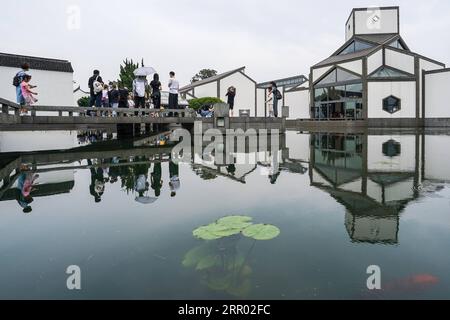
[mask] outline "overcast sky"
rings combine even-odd
[[[450,64],[450,17],[450,0],[382,0],[369,2],[353,0],[328,1],[280,0],[275,1],[257,0],[175,0],[168,1],[104,0],[21,0],[17,1],[3,1],[0,25],[0,52],[57,58],[70,60],[75,70],[74,80],[81,83],[83,89],[87,89],[86,83],[94,68],[100,69],[104,80],[117,80],[120,64],[124,58],[144,59],[146,65],[154,67],[161,75],[162,80],[166,81],[168,72],[174,70],[182,85],[187,84],[192,76],[201,68],[212,68],[222,72],[243,66],[247,66],[246,73],[259,82],[300,74],[308,75],[310,66],[329,56],[344,42],[345,23],[353,7],[399,5],[401,10],[401,34],[413,51],[446,63]],[[74,5],[80,10],[80,24],[78,28],[73,15],[71,9]]]

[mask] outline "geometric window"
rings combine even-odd
[[[339,82],[346,82],[350,81],[359,80],[362,78],[358,76],[340,69],[334,69],[334,70],[324,77],[320,82],[315,85],[320,86],[321,86],[329,84],[333,84]]]
[[[396,141],[391,139],[384,143],[383,143],[382,147],[382,151],[385,156],[390,157],[396,157],[400,155],[401,153],[401,145],[400,143]]]
[[[395,40],[395,41],[388,45],[391,47],[398,48],[396,49],[406,50],[406,49],[399,40]]]
[[[357,52],[368,49],[374,47],[372,46],[374,45],[370,44],[356,40],[352,42],[345,48],[340,52],[339,51],[338,55],[344,55]]]
[[[384,99],[383,100],[383,110],[391,114],[392,114],[400,110],[401,108],[401,99],[398,98],[392,95]]]
[[[401,71],[395,70],[392,68],[385,66],[382,67],[368,77],[373,78],[403,78],[412,77],[414,76]]]

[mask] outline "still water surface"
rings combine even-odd
[[[233,165],[218,168],[213,162],[176,164],[171,162],[170,147],[134,146],[112,141],[89,143],[103,138],[67,132],[67,148],[88,146],[73,152],[43,151],[36,153],[19,153],[3,148],[0,158],[1,177],[0,200],[0,298],[67,298],[210,299],[385,299],[450,298],[450,168],[448,164],[450,136],[413,134],[399,135],[352,135],[287,133],[278,152],[259,154],[255,164]],[[209,241],[193,238],[193,230],[228,215],[244,215],[252,218],[254,222],[275,225],[281,233],[272,240],[258,241],[240,235]],[[82,290],[70,292],[66,287],[66,267],[77,264],[81,269]],[[382,274],[382,291],[367,290],[367,269],[371,264],[380,266]]]

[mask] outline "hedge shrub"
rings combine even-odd
[[[203,97],[205,98],[201,98],[193,99],[189,100],[189,107],[195,110],[198,110],[205,106],[210,106],[217,103],[223,103],[223,101],[221,99],[213,97]]]

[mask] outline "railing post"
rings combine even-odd
[[[33,109],[31,109],[31,116],[35,117],[36,115],[36,111],[33,107]]]
[[[9,109],[8,105],[4,104],[2,104],[2,113],[7,114],[9,114]]]

